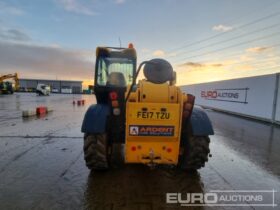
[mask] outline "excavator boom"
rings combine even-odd
[[[16,73],[14,74],[9,74],[0,76],[0,93],[6,92],[7,91],[4,84],[4,80],[11,79],[13,79],[15,83],[14,86],[14,90],[18,90],[19,88],[19,81],[18,74]],[[13,93],[13,90],[12,91]]]

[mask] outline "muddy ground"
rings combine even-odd
[[[140,165],[127,165],[122,168],[116,168],[106,172],[92,173],[85,167],[82,150],[83,143],[80,129],[83,116],[88,106],[96,101],[93,96],[63,95],[54,94],[49,97],[39,97],[34,94],[26,93],[18,93],[13,95],[0,96],[0,209],[90,209],[111,210],[134,209],[138,210],[185,209],[273,209],[264,206],[256,207],[249,202],[244,202],[244,206],[234,207],[229,206],[207,207],[181,207],[177,204],[166,204],[166,193],[187,193],[202,192],[207,193],[213,190],[276,190],[275,203],[279,205],[275,209],[279,208],[280,172],[280,127],[209,110],[206,110],[213,123],[216,134],[211,139],[211,152],[213,156],[203,169],[191,174],[167,167],[162,167],[153,169]],[[33,109],[39,105],[47,105],[55,111],[41,118],[33,117],[26,120],[21,117],[22,110]],[[86,106],[72,106],[72,100],[82,98],[86,100]],[[270,200],[270,193],[263,196]]]

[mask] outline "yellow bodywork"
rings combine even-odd
[[[177,164],[179,155],[180,146],[181,126],[183,103],[186,99],[186,95],[182,93],[180,89],[174,85],[169,85],[168,83],[160,84],[154,84],[148,81],[142,80],[139,83],[137,88],[130,96],[126,106],[126,132],[125,159],[126,163],[144,163],[148,164],[152,163],[163,164]]]
[[[9,79],[13,79],[15,82],[14,86],[15,84],[15,90],[18,90],[19,88],[19,81],[18,74],[16,73],[14,74],[9,74],[0,76],[0,83],[1,83],[5,80]]]

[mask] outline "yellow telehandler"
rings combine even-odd
[[[114,162],[114,154],[115,145],[120,144],[124,145],[124,163],[140,163],[149,165],[166,164],[176,165],[182,169],[193,170],[201,169],[208,160],[210,140],[208,136],[214,134],[211,123],[207,115],[201,108],[194,106],[194,96],[183,92],[175,85],[176,81],[176,75],[171,66],[166,60],[160,59],[154,59],[141,63],[137,70],[136,65],[137,56],[136,51],[131,43],[128,48],[97,47],[96,57],[94,87],[97,103],[89,107],[85,115],[81,130],[84,134],[84,156],[87,167],[93,170],[102,170],[110,168]],[[143,68],[145,78],[137,82],[137,77],[142,68]]]

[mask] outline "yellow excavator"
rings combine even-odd
[[[14,74],[9,74],[0,76],[0,94],[12,94],[19,89],[19,83],[18,74],[16,73]],[[14,84],[14,88],[13,85],[10,81],[4,81],[6,80],[10,80],[8,79],[13,79],[15,83]]]

